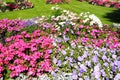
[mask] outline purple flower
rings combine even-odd
[[[111,50],[111,53],[114,54],[116,53],[116,50]]]
[[[80,72],[78,75],[79,77],[83,75],[81,74]]]
[[[115,59],[114,64],[120,68],[120,61],[116,60]]]
[[[72,68],[73,66],[73,64],[71,63],[69,63]]]
[[[114,66],[115,64],[112,62],[110,62],[110,66]]]
[[[91,62],[92,61],[87,61],[85,62],[88,67],[92,67]]]
[[[85,58],[88,56],[88,52],[84,51],[84,53],[82,57]]]
[[[77,77],[77,73],[75,69],[72,74],[72,78],[75,80],[77,80],[78,76]]]
[[[114,63],[117,67],[118,61],[117,60],[114,60]]]
[[[56,68],[55,71],[56,72],[60,69],[58,68]]]
[[[120,73],[119,73],[115,76],[114,80],[120,80]]]
[[[62,61],[60,60],[58,60],[57,66],[61,66],[62,65]]]
[[[99,72],[94,72],[94,75],[96,79],[99,79],[101,75],[101,73]]]
[[[109,78],[105,78],[105,80],[111,80]]]
[[[89,77],[90,76],[84,76],[84,79],[86,80],[90,80]]]
[[[64,50],[61,51],[63,55],[66,55],[66,51]]]
[[[48,51],[48,53],[52,53],[52,49],[46,50]]]
[[[95,55],[94,57],[93,55],[92,61],[95,63],[99,62],[98,61],[98,57]]]
[[[106,61],[103,65],[107,67],[108,67],[108,63]]]
[[[70,39],[68,38],[64,35],[63,38],[66,42],[67,41]]]
[[[112,57],[114,59],[116,59],[117,55],[113,54]]]
[[[57,42],[59,43],[62,42],[61,38],[57,38],[56,41]]]
[[[103,61],[107,60],[107,59],[106,55],[103,55],[102,57]]]
[[[99,72],[100,70],[100,65],[98,63],[94,68],[95,73],[96,72]]]
[[[78,69],[80,70],[80,73],[84,73],[85,72],[82,68]]]
[[[80,57],[79,55],[78,60],[79,61],[83,61],[83,57]]]
[[[117,64],[120,69],[120,61],[118,61]]]
[[[71,62],[73,62],[73,58],[72,59],[71,57],[67,59]]]
[[[57,60],[54,56],[53,58],[53,63],[56,64],[57,62]]]
[[[87,67],[83,64],[81,64],[80,67],[82,69],[86,72],[87,71]]]
[[[32,20],[24,20],[24,26],[27,27],[25,26],[30,26],[35,25],[35,22]]]
[[[96,79],[99,79],[101,75],[100,68],[100,64],[97,64],[94,68],[94,72],[93,72]]]
[[[106,47],[109,47],[110,44],[108,43],[106,43]]]
[[[50,73],[54,76],[56,76],[56,73],[53,71]]]
[[[113,73],[114,72],[116,71],[116,67],[114,65],[112,68]]]
[[[44,23],[41,24],[41,26],[48,29],[49,28],[53,26],[49,23],[44,22]]]
[[[106,76],[106,74],[104,70],[102,69],[101,71],[101,75],[104,76]]]

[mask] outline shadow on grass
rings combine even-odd
[[[118,10],[115,10],[111,13],[107,13],[104,17],[109,19],[109,21],[116,23],[120,23],[120,9],[116,9]]]

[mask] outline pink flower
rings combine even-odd
[[[44,56],[45,60],[46,59],[50,58],[50,54],[49,53],[45,53]]]
[[[81,29],[85,27],[82,25],[79,26],[80,30]]]
[[[21,35],[26,35],[27,33],[28,32],[25,31],[21,32]]]
[[[69,31],[71,29],[67,28],[66,27],[66,31]]]
[[[57,29],[53,28],[52,27],[51,32],[56,32],[56,30]]]
[[[36,72],[35,73],[35,68],[29,68],[28,73],[28,75],[34,76]]]
[[[30,38],[31,37],[30,34],[26,34],[25,37],[26,38]]]
[[[4,69],[1,65],[0,67],[0,72],[1,74]]]
[[[50,61],[48,59],[40,63],[40,66],[43,71],[52,71],[52,69]]]
[[[77,35],[80,35],[80,32],[78,30]]]
[[[19,75],[20,74],[14,71],[13,70],[10,74],[10,78],[12,78]]]
[[[0,74],[0,78],[4,75]]]

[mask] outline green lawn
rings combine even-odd
[[[23,19],[30,18],[38,16],[46,15],[46,16],[50,15],[51,11],[50,9],[52,5],[53,6],[55,5],[49,4],[46,5],[45,0],[30,0],[35,6],[35,7],[31,9],[19,10],[18,10],[11,12],[0,13],[0,19],[7,18],[12,19],[19,18]],[[59,6],[63,8],[64,9],[65,9],[78,13],[78,14],[82,12],[90,12],[94,14],[100,18],[103,23],[107,24],[111,24],[114,22],[112,22],[107,18],[103,17],[105,16],[109,13],[111,13],[116,9],[112,8],[109,8],[98,6],[91,5],[86,2],[80,2],[76,0],[70,0],[72,1],[68,4],[59,4]],[[5,0],[8,1],[9,1],[9,0]],[[13,0],[10,0],[11,1]]]

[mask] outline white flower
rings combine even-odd
[[[89,15],[89,17],[93,22],[92,21],[91,26],[92,24],[96,24],[100,27],[104,27],[102,26],[102,22],[98,19],[100,18],[96,17],[94,14],[90,14],[92,15]]]
[[[57,43],[55,42],[53,42],[53,46],[57,46]]]
[[[59,25],[61,25],[63,27],[65,24],[65,22],[60,22]]]
[[[87,18],[84,20],[83,19],[83,23],[85,23],[89,21],[91,19]]]
[[[81,78],[79,78],[79,80],[84,80]]]
[[[87,23],[91,24],[89,25],[91,26],[95,24],[96,25],[101,28],[102,27],[103,27],[102,23],[99,18],[94,15],[95,14],[91,14],[88,12],[84,12],[86,13],[82,13],[81,12],[80,17],[83,21],[84,24]]]

